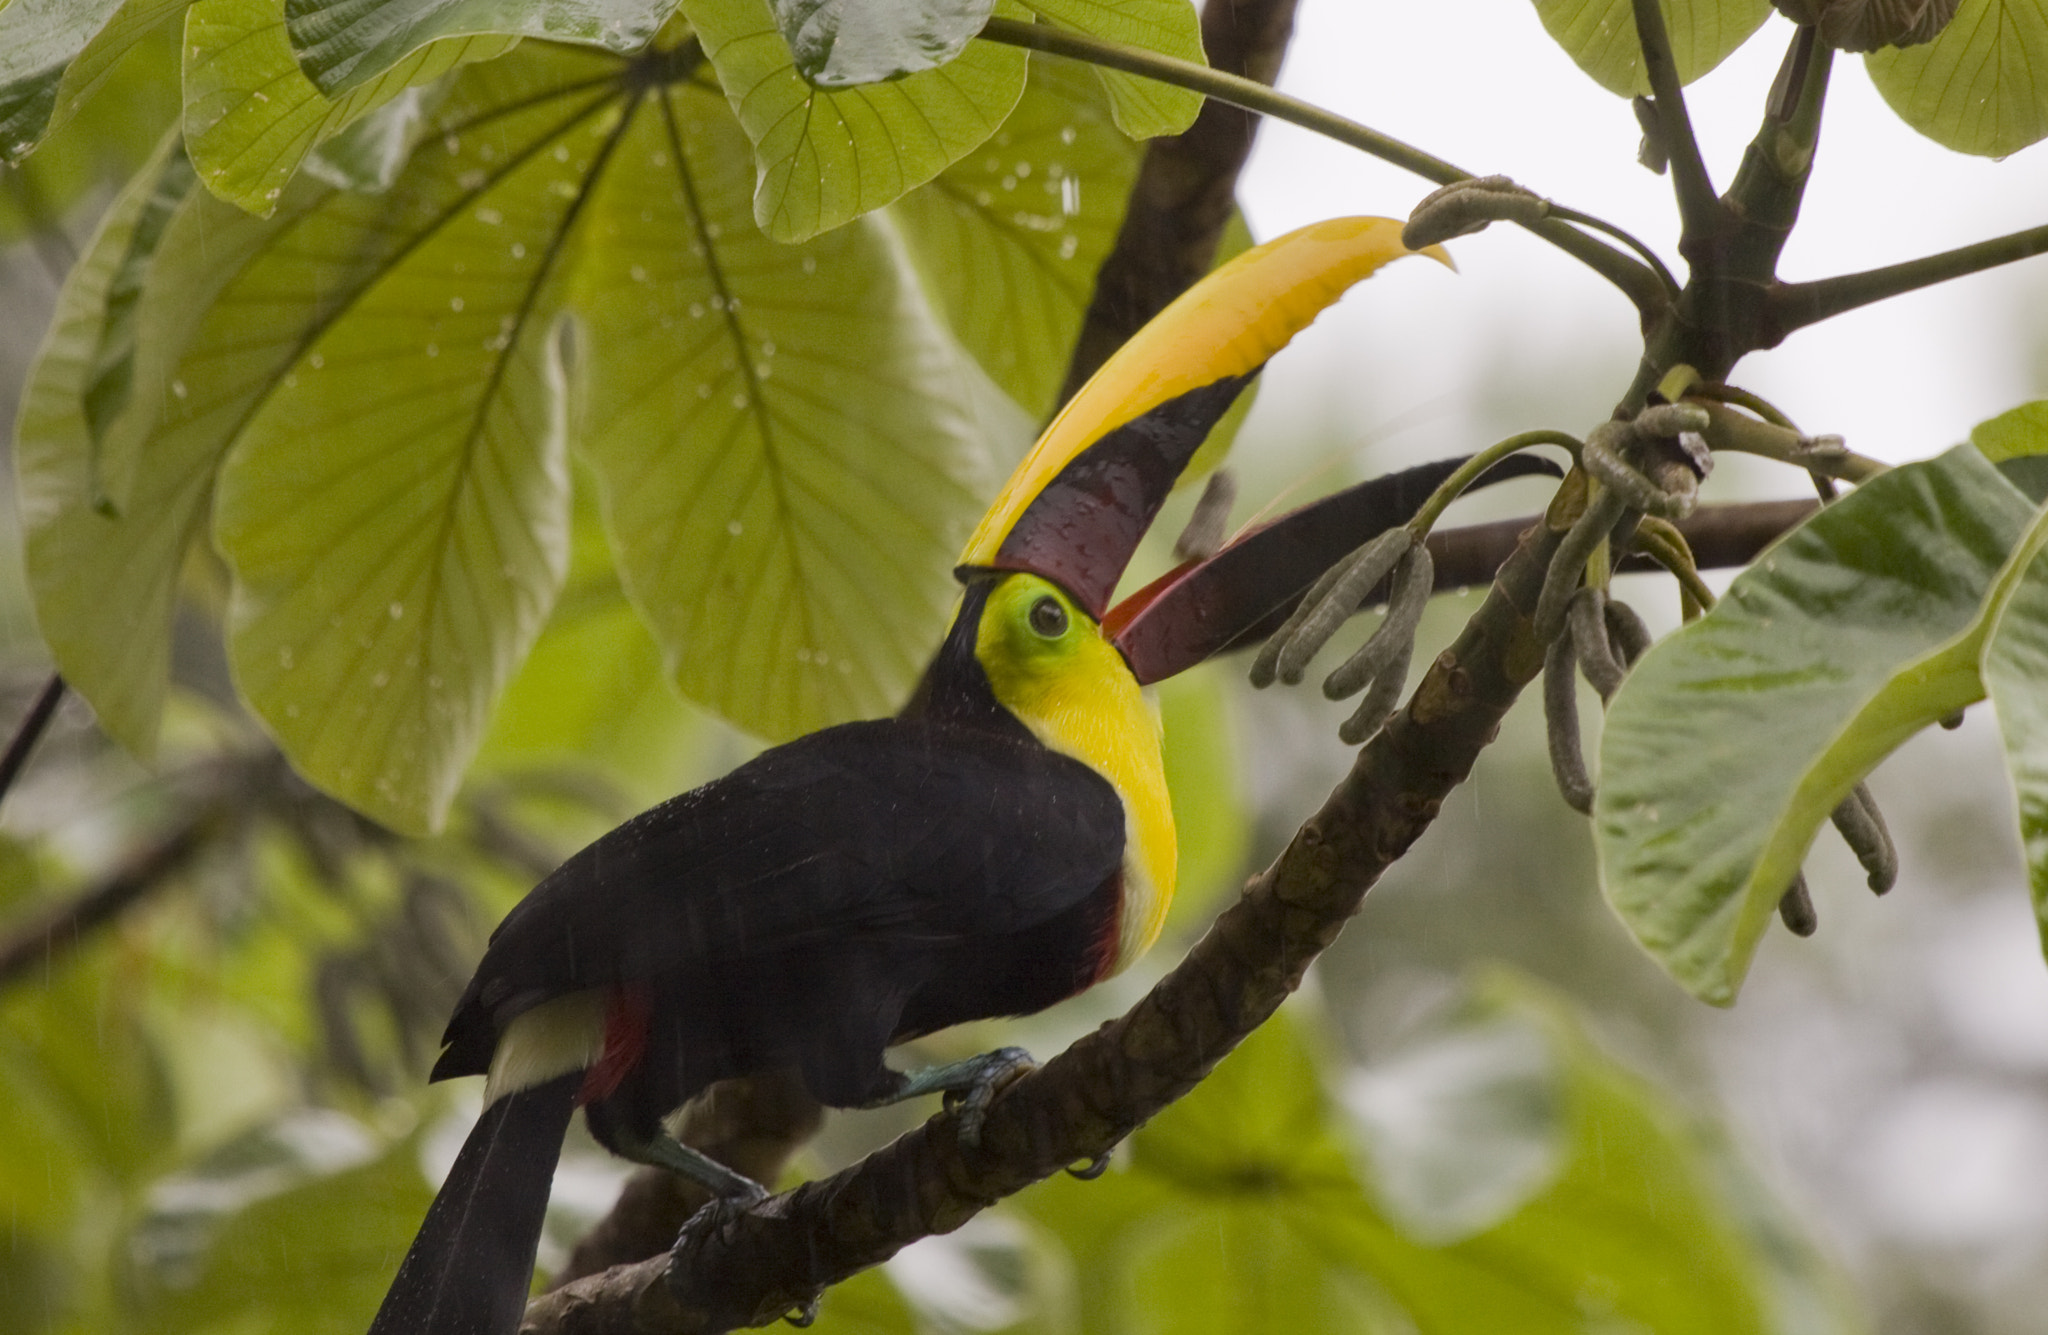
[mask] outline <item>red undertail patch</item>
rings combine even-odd
[[[644,990],[620,987],[607,995],[602,1049],[597,1061],[587,1068],[577,1099],[579,1106],[601,1101],[615,1092],[626,1077],[641,1061],[647,1046],[652,1015],[652,1002]]]

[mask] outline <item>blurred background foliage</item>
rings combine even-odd
[[[1555,797],[1534,713],[1525,707],[1422,844],[1381,885],[1300,998],[1187,1099],[1135,1136],[1100,1181],[1055,1180],[831,1293],[819,1328],[836,1332],[1543,1331],[2027,1332],[2048,1299],[2048,1004],[1989,720],[1915,742],[1874,780],[1903,845],[1903,891],[1874,905],[1845,853],[1811,865],[1824,930],[1813,942],[1770,937],[1743,1004],[1726,1014],[1690,1002],[1628,941],[1595,890],[1586,828]],[[567,581],[532,654],[506,688],[442,833],[401,838],[297,780],[234,697],[220,645],[223,574],[199,557],[186,572],[166,730],[151,770],[105,741],[77,701],[65,703],[0,823],[0,930],[10,942],[51,913],[96,898],[121,910],[68,948],[0,974],[0,1333],[350,1331],[363,1327],[475,1108],[475,1090],[423,1087],[442,1021],[492,923],[559,858],[640,807],[726,770],[758,744],[673,694],[661,651],[622,595],[580,470]],[[1161,691],[1185,869],[1167,940],[1145,969],[1031,1021],[931,1039],[933,1056],[978,1048],[995,1033],[1045,1052],[1124,1007],[1321,798],[1348,759],[1333,738],[1338,708],[1298,691],[1253,695],[1223,662]],[[176,109],[171,27],[131,51],[98,97],[31,159],[0,173],[0,415],[8,420],[62,277],[118,185],[147,158]],[[1237,456],[1249,507],[1296,484],[1311,458],[1363,476],[1411,460],[1266,397],[1245,423]],[[10,503],[0,555],[0,718],[21,718],[51,667],[30,610]],[[1559,396],[1611,394],[1612,358],[1565,364],[1548,348],[1542,376],[1493,375],[1494,400],[1465,408],[1491,440],[1551,414]],[[544,1267],[607,1206],[620,1170],[585,1142],[563,1162]],[[799,1166],[809,1174],[848,1162],[923,1110],[839,1116]],[[1054,384],[1035,345],[1017,358],[1012,392],[1038,399]],[[1629,593],[1664,626],[1677,620],[1670,587],[1645,580]],[[1452,597],[1432,610],[1419,663],[1463,620]],[[1507,488],[1484,514],[1527,512],[1538,493]],[[2006,330],[2048,365],[2041,326]],[[912,201],[943,225],[942,195]]]

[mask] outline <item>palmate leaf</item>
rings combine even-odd
[[[497,57],[517,44],[517,37],[491,36],[451,39],[413,50],[369,81],[356,84],[330,102],[301,72],[294,60],[277,0],[197,0],[187,17],[184,50],[184,129],[190,154],[207,188],[223,199],[260,216],[268,216],[299,164],[321,143],[406,90],[432,82],[460,64]]]
[[[599,477],[624,584],[659,638],[682,690],[750,729],[776,739],[895,707],[922,664],[955,592],[947,570],[987,488],[986,424],[978,419],[964,362],[922,307],[879,220],[846,228],[792,249],[769,242],[748,221],[755,172],[747,143],[712,89],[690,84],[658,93],[621,147],[621,171],[599,200],[575,302],[591,336],[587,455]]]
[[[1866,57],[1866,66],[1877,89],[1902,120],[1933,140],[1957,151],[2000,158],[2048,136],[2048,3],[2043,0],[1963,0],[1949,24],[1933,42],[1912,48],[1879,50]]]
[[[1589,77],[1609,91],[1625,97],[1648,95],[1651,90],[1643,71],[1631,0],[1534,0],[1543,27]],[[1749,38],[1773,12],[1769,0],[1660,0],[1680,80],[1688,83],[1708,73]]]
[[[841,90],[814,89],[798,71],[765,0],[684,0],[682,10],[703,42],[734,111],[753,146],[759,166],[752,216],[769,237],[786,242],[807,240],[888,203],[929,180],[992,135],[1017,102],[1025,83],[1026,53],[1015,48],[975,43],[951,63],[891,82]],[[1007,13],[1024,13],[1003,0]]]
[[[623,54],[645,48],[675,6],[672,0],[412,0],[283,0],[284,20],[300,67],[319,92],[331,98],[385,79],[429,44],[445,38],[525,36],[588,45]]]
[[[382,196],[327,190],[304,174],[285,187],[266,222],[195,190],[170,216],[134,315],[133,391],[95,441],[85,424],[85,382],[106,334],[106,285],[137,258],[119,235],[95,247],[65,350],[39,370],[22,453],[37,608],[65,671],[124,741],[146,751],[162,704],[177,572],[207,517],[233,576],[229,650],[240,690],[308,778],[392,825],[423,830],[438,818],[480,739],[491,705],[534,640],[562,577],[568,511],[563,346],[555,331],[572,276],[590,317],[570,343],[577,366],[595,368],[588,455],[606,487],[619,567],[686,692],[775,736],[896,706],[935,639],[954,591],[945,573],[988,482],[990,443],[1029,429],[931,317],[886,225],[877,219],[802,249],[771,246],[750,224],[751,154],[705,69],[686,90],[693,50],[625,60],[536,44],[457,74],[425,124],[422,144]],[[635,406],[666,397],[667,419]],[[648,164],[687,141],[665,171]]]
[[[1962,446],[1939,458],[1894,469],[1820,512],[1741,575],[1711,613],[1662,642],[1633,669],[1606,716],[1594,818],[1602,881],[1609,901],[1645,948],[1689,991],[1714,1004],[1731,1004],[1762,932],[1822,823],[1856,783],[1909,735],[1985,697],[1980,665],[1991,627],[2017,592],[2032,545],[2048,540],[2048,520],[1973,447]]]

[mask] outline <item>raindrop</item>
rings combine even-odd
[[[390,617],[394,620],[402,619],[404,612],[404,606],[402,602],[394,601],[389,605],[388,612]]]
[[[1028,161],[1019,161],[1013,169],[1013,174],[1020,179],[1026,179],[1031,175],[1032,167]]]
[[[457,135],[450,133],[444,136],[443,145],[446,152],[451,156],[460,153],[460,141]]]
[[[1011,175],[1005,175],[1001,181],[1001,187],[1007,191],[1014,191],[1018,182],[1018,177]]]
[[[706,238],[712,240],[718,240],[723,232],[720,223],[713,221],[706,223],[704,230]]]
[[[976,192],[975,200],[978,205],[986,208],[992,204],[992,194],[985,190]]]
[[[689,315],[694,319],[703,317],[705,313],[706,309],[703,303],[697,302],[692,302],[689,308]]]
[[[289,670],[295,665],[294,651],[288,646],[281,646],[278,652],[279,667]]]
[[[525,245],[521,242],[515,242],[510,246],[510,254],[515,259],[523,259],[527,253]]]
[[[464,299],[459,296],[451,297],[449,304],[452,312],[461,313],[464,309]]]
[[[725,298],[720,295],[713,295],[710,300],[710,307],[715,310],[723,311],[727,308]]]
[[[558,143],[551,154],[557,162],[566,163],[569,159],[569,149],[567,145]]]
[[[316,370],[324,368],[324,355],[318,352],[314,352],[308,358],[308,364],[310,368]]]
[[[473,168],[460,173],[456,179],[457,186],[464,191],[474,191],[482,187],[488,179],[487,174],[481,168]]]
[[[436,343],[431,342],[426,345],[425,351],[425,355],[430,358],[438,357],[439,353],[439,349]]]
[[[726,526],[728,534],[733,537],[738,537],[742,535],[743,531],[743,525],[741,521],[737,519],[732,519]]]
[[[1060,259],[1066,260],[1074,258],[1078,248],[1078,239],[1074,234],[1070,233],[1062,237],[1059,248]]]
[[[1074,126],[1069,125],[1061,128],[1059,132],[1059,138],[1062,144],[1070,146],[1076,142],[1077,132]]]
[[[1061,178],[1060,185],[1061,209],[1069,217],[1078,216],[1080,208],[1080,179],[1074,175]]]
[[[650,154],[649,161],[651,166],[661,168],[667,165],[668,160],[665,150],[656,150]]]
[[[385,687],[389,684],[389,673],[381,670],[373,675],[372,680],[373,688],[381,689]]]
[[[501,224],[503,220],[503,214],[495,208],[481,207],[476,210],[475,217],[484,224],[495,226]]]
[[[807,275],[814,274],[816,270],[816,260],[815,256],[805,255],[801,262],[801,271]]]
[[[294,702],[286,706],[285,711],[286,717],[295,719],[300,716],[300,706]]]
[[[748,405],[748,395],[743,391],[734,394],[732,401],[732,406],[736,409],[745,409]]]
[[[764,340],[761,347],[762,357],[771,358],[776,354],[776,346],[773,340]]]
[[[181,400],[187,398],[188,392],[186,384],[180,379],[174,379],[171,384],[171,389],[174,396]]]
[[[633,282],[644,284],[647,280],[647,272],[643,266],[636,264],[629,267],[629,276]]]
[[[697,396],[701,399],[708,399],[711,395],[713,387],[709,382],[699,383],[697,390]]]

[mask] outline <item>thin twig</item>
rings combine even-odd
[[[1683,228],[1680,250],[1690,258],[1690,245],[1718,234],[1723,229],[1724,213],[1705,165],[1690,120],[1674,58],[1658,0],[1633,0],[1634,17],[1645,73],[1650,84],[1666,150]]]
[[[60,674],[53,673],[40,692],[0,759],[0,801],[10,791],[29,755],[62,700],[66,687]]]
[[[1040,51],[1153,78],[1319,133],[1441,185],[1471,178],[1472,174],[1396,139],[1252,81],[1161,54],[1039,24],[992,17],[979,35],[983,39]],[[1582,262],[1620,289],[1646,318],[1667,306],[1663,285],[1646,265],[1558,218],[1521,225]]]
[[[1794,331],[1869,304],[2048,252],[2048,224],[1943,252],[1880,268],[1803,283],[1777,285],[1765,298],[1771,341],[1763,346],[1775,346]]]

